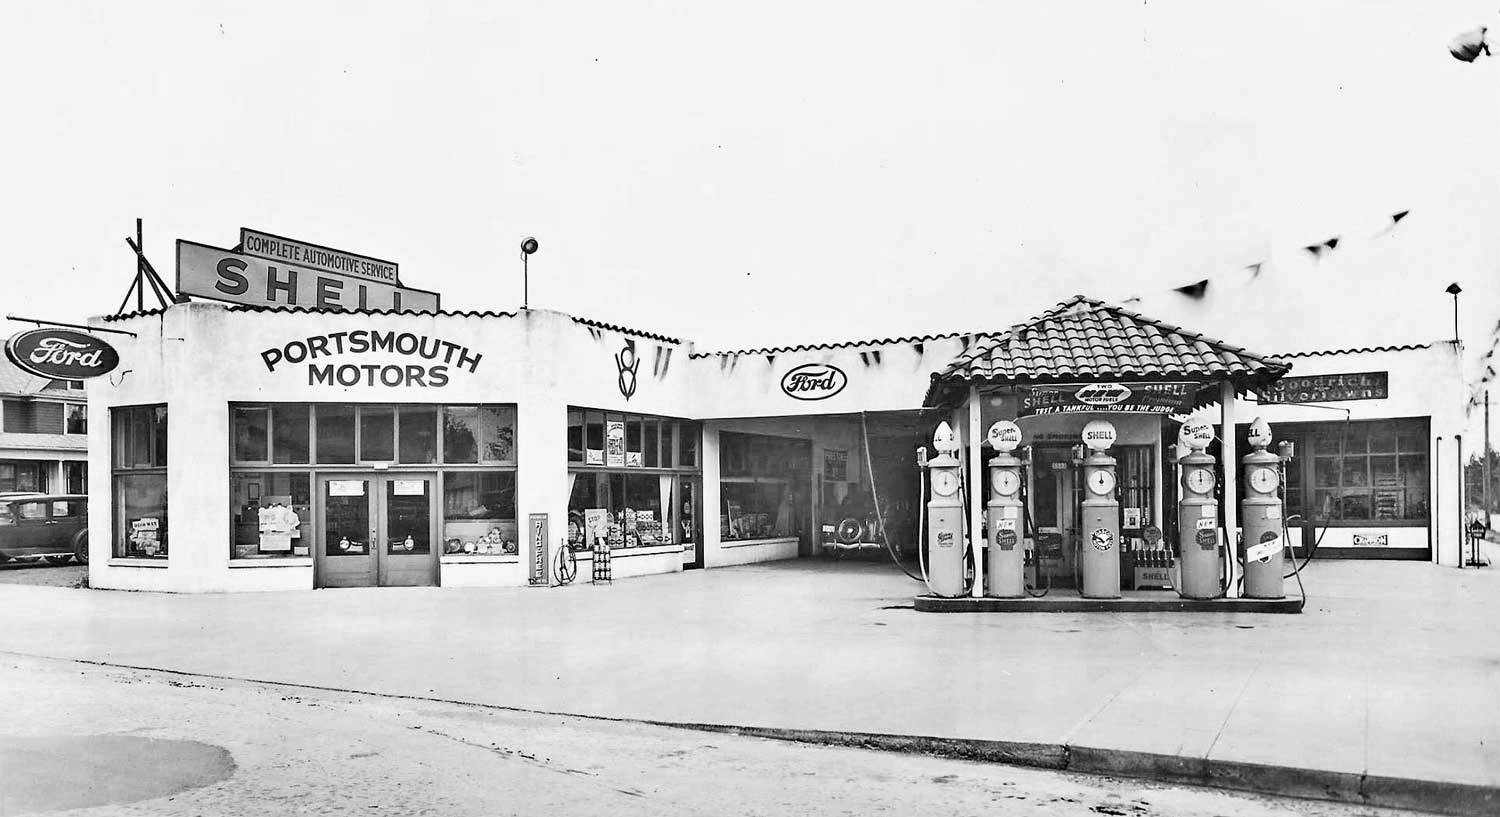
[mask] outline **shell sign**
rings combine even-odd
[[[56,328],[42,328],[22,332],[13,336],[6,342],[5,351],[7,358],[20,369],[34,375],[50,379],[81,380],[102,376],[119,366],[119,355],[111,345],[96,336],[75,330]]]

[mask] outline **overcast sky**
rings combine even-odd
[[[682,337],[715,349],[1003,327],[1079,291],[1119,301],[1203,279],[1242,284],[1245,264],[1267,261],[1255,285],[1292,310],[1290,348],[1423,341],[1451,335],[1450,280],[1465,286],[1463,334],[1481,354],[1499,315],[1500,60],[1463,65],[1445,53],[1456,31],[1497,18],[1495,2],[1151,2],[826,4],[775,1],[751,3],[240,4],[9,3],[0,39],[7,103],[1,233],[7,254],[5,311],[70,321],[116,309],[134,268],[124,239],[143,216],[149,257],[172,279],[176,237],[231,247],[242,225],[398,261],[406,284],[440,292],[448,309],[513,309],[521,299],[519,239],[535,234],[531,304]],[[1228,311],[1208,332],[1235,342],[1245,322],[1267,318]],[[1337,236],[1341,248],[1316,260],[1299,247]],[[1389,232],[1391,213],[1412,215]]]

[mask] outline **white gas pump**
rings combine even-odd
[[[989,462],[991,491],[987,505],[988,557],[988,586],[986,595],[1002,598],[1022,598],[1025,594],[1024,508],[1020,495],[1021,486],[1020,469],[1023,462],[1012,454],[1022,440],[1021,429],[1011,420],[999,420],[990,427],[987,437],[997,453]]]
[[[1178,511],[1179,562],[1181,573],[1177,586],[1179,594],[1185,598],[1202,599],[1217,598],[1221,593],[1218,529],[1218,510],[1213,491],[1217,482],[1214,458],[1204,451],[1214,438],[1213,424],[1201,419],[1189,419],[1181,428],[1178,439],[1179,450],[1186,449],[1190,452],[1180,460],[1182,471],[1182,488]]]
[[[1086,494],[1083,503],[1082,523],[1083,537],[1080,552],[1080,567],[1082,574],[1081,595],[1087,598],[1119,598],[1121,594],[1119,547],[1119,503],[1116,492],[1117,484],[1115,470],[1116,460],[1105,452],[1117,439],[1116,429],[1109,421],[1095,420],[1085,425],[1082,435],[1084,444],[1092,451],[1083,463]]]
[[[1272,441],[1271,427],[1263,418],[1256,418],[1249,426],[1247,440],[1253,450],[1243,457],[1245,496],[1241,503],[1241,521],[1245,546],[1244,573],[1244,596],[1257,599],[1278,599],[1284,597],[1283,575],[1284,568],[1283,509],[1278,490],[1280,483],[1280,457],[1267,450]]]
[[[934,449],[939,453],[927,462],[933,494],[928,502],[928,585],[933,594],[944,598],[956,598],[965,594],[965,579],[963,517],[964,509],[960,495],[960,461],[953,456],[958,446],[952,429],[947,422],[941,422],[934,436]]]

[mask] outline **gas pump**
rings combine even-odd
[[[1119,598],[1121,594],[1119,551],[1119,503],[1116,494],[1115,459],[1104,452],[1115,442],[1117,435],[1113,424],[1103,420],[1094,420],[1085,425],[1082,436],[1085,445],[1093,452],[1083,462],[1086,496],[1083,502],[1082,525],[1083,537],[1080,555],[1082,578],[1081,595],[1087,598]]]
[[[997,454],[989,461],[991,490],[987,508],[987,528],[989,535],[988,574],[988,596],[1003,598],[1022,598],[1025,594],[1025,548],[1022,540],[1024,507],[1020,497],[1021,481],[1019,471],[1022,462],[1012,454],[1022,440],[1021,429],[1011,420],[999,420],[990,427],[987,436]]]
[[[1267,450],[1272,441],[1271,427],[1263,418],[1256,418],[1249,427],[1247,439],[1253,450],[1242,458],[1244,469],[1245,498],[1241,501],[1241,521],[1245,546],[1244,577],[1244,596],[1263,600],[1284,598],[1283,578],[1285,542],[1283,538],[1282,504],[1278,493],[1280,458]]]
[[[1218,532],[1218,510],[1214,492],[1217,481],[1214,469],[1215,459],[1204,451],[1214,438],[1213,425],[1201,419],[1188,419],[1179,432],[1178,445],[1191,451],[1179,461],[1182,467],[1182,490],[1178,511],[1178,530],[1181,573],[1177,588],[1182,597],[1195,599],[1217,598],[1221,593]]]
[[[934,595],[947,598],[961,597],[965,592],[963,517],[964,510],[960,496],[960,462],[952,455],[958,446],[953,431],[947,422],[941,422],[934,436],[934,447],[938,454],[927,462],[933,494],[927,504],[929,521],[928,528],[929,588]]]

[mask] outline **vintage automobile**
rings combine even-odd
[[[0,561],[43,557],[56,564],[62,564],[73,558],[80,564],[88,563],[88,531],[87,496],[74,494],[53,495],[40,494],[11,497],[0,499]]]

